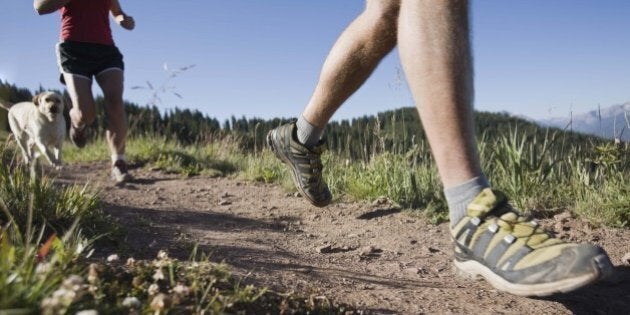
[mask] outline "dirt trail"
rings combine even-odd
[[[118,219],[127,228],[129,253],[118,253],[123,257],[154,257],[158,250],[165,249],[182,260],[189,256],[192,244],[196,243],[216,261],[226,261],[236,275],[246,277],[245,281],[283,292],[294,291],[300,294],[324,295],[338,302],[351,304],[371,314],[416,314],[420,313],[457,314],[630,314],[630,265],[622,264],[622,257],[630,251],[630,230],[597,229],[578,219],[566,218],[542,223],[559,230],[562,237],[597,243],[607,250],[617,268],[616,283],[602,283],[577,292],[543,299],[528,299],[498,292],[484,282],[460,278],[452,271],[451,250],[446,224],[430,225],[424,219],[393,207],[388,203],[355,203],[337,202],[323,209],[310,206],[304,199],[288,194],[276,185],[250,183],[231,179],[198,177],[189,178],[141,169],[132,170],[137,180],[120,189],[109,182],[107,165],[103,163],[68,165],[57,180],[63,183],[83,183],[87,181],[98,187],[107,212]]]

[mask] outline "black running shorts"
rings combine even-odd
[[[57,44],[57,61],[61,74],[60,79],[61,83],[66,84],[62,74],[71,74],[84,77],[90,80],[95,76],[101,73],[115,69],[120,70],[124,70],[123,56],[116,46],[99,44],[70,41],[64,41]]]

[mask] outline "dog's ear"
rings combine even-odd
[[[34,95],[32,101],[37,107],[39,104],[40,97],[45,93],[41,92],[43,93],[36,94],[35,97]]]

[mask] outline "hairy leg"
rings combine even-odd
[[[107,114],[108,124],[106,135],[107,140],[112,156],[117,155],[124,155],[126,142],[127,128],[127,121],[123,101],[123,86],[124,76],[123,72],[117,69],[100,73],[96,78],[99,85],[102,89],[105,101],[105,110]]]
[[[64,74],[64,78],[68,92],[72,102],[72,107],[70,111],[71,124],[75,127],[82,128],[83,126],[91,124],[96,119],[96,110],[92,90],[92,81],[86,77],[71,75],[73,74]]]
[[[364,12],[352,22],[340,36],[332,48],[323,66],[317,86],[303,114],[304,118],[313,125],[322,128],[326,125],[336,110],[367,80],[382,58],[390,52],[396,45],[396,34],[397,20],[400,4],[400,0],[367,0]]]
[[[422,0],[403,0],[401,5],[398,30],[398,42],[401,60],[404,69],[437,165],[443,185],[448,188],[482,175],[474,136],[473,113],[473,96],[472,59],[469,38],[468,1]]]

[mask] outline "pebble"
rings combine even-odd
[[[371,256],[379,253],[383,251],[373,246],[364,246],[359,253],[360,256]]]
[[[321,246],[316,249],[318,253],[322,254],[327,253],[331,253],[332,251],[332,245],[328,244],[330,245],[327,245]]]
[[[410,274],[419,274],[421,273],[421,269],[420,268],[412,267],[413,268],[408,268],[404,269],[404,272]]]

